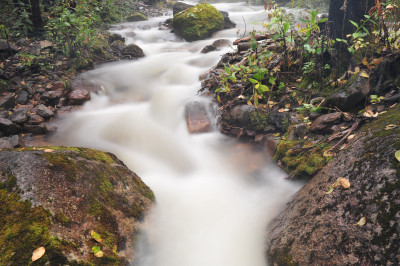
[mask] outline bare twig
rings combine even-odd
[[[343,143],[347,138],[360,124],[362,120],[361,119],[357,119],[355,123],[353,125],[349,130],[347,133],[340,141],[327,151],[328,152],[334,151],[337,148],[342,144],[343,144]]]

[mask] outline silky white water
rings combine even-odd
[[[248,169],[253,163],[253,156],[236,157],[238,150],[236,142],[215,130],[209,133],[189,135],[184,117],[184,105],[192,100],[205,101],[212,111],[209,99],[196,96],[200,86],[199,75],[209,69],[218,62],[221,56],[232,48],[228,48],[202,55],[199,50],[217,39],[224,38],[232,40],[244,33],[245,26],[248,32],[254,27],[258,27],[267,16],[261,7],[250,7],[243,3],[215,4],[218,9],[228,11],[232,19],[238,23],[238,28],[219,32],[211,39],[190,43],[185,42],[168,31],[158,29],[158,23],[165,20],[168,16],[151,19],[145,22],[117,24],[110,30],[127,37],[127,43],[136,43],[144,50],[146,57],[136,61],[108,64],[82,76],[103,85],[105,93],[101,96],[95,96],[79,111],[69,115],[59,122],[55,140],[60,144],[95,148],[114,153],[154,191],[156,198],[155,206],[146,218],[146,226],[141,236],[135,259],[135,265],[146,266],[257,266],[266,265],[264,250],[266,225],[299,187],[284,180],[285,173],[266,161],[255,174]]]

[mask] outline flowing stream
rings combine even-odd
[[[110,30],[127,38],[127,43],[136,43],[144,50],[146,57],[136,61],[112,63],[81,75],[104,86],[104,95],[94,97],[79,111],[71,114],[59,122],[56,138],[58,144],[96,148],[114,153],[152,189],[156,196],[156,203],[146,220],[146,225],[139,242],[135,265],[148,266],[266,266],[264,247],[266,225],[299,187],[284,180],[285,174],[266,159],[262,159],[263,165],[257,164],[257,171],[252,171],[253,164],[260,161],[260,155],[247,150],[233,140],[219,133],[217,128],[208,133],[189,135],[183,113],[185,104],[193,100],[205,101],[210,108],[210,117],[215,120],[210,98],[196,96],[200,86],[199,75],[217,63],[222,55],[233,49],[228,47],[221,50],[205,54],[200,53],[201,49],[215,40],[224,38],[232,41],[242,34],[260,26],[267,16],[262,7],[252,7],[242,3],[220,3],[214,5],[220,10],[228,11],[231,17],[239,26],[235,29],[221,31],[208,40],[187,43],[166,30],[159,30],[159,23],[172,16],[172,13],[143,22],[117,24]]]

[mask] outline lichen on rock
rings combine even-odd
[[[399,233],[400,219],[400,164],[394,156],[395,152],[400,149],[400,127],[386,128],[391,124],[400,125],[400,106],[395,106],[386,113],[379,115],[376,120],[365,124],[351,141],[349,147],[340,151],[329,163],[300,190],[279,215],[270,225],[267,240],[267,255],[271,264],[286,265],[290,262],[295,265],[323,265],[327,263],[334,265],[348,265],[352,264],[361,265],[398,265],[400,261],[398,254],[400,253]],[[328,187],[336,182],[339,177],[347,178],[351,185],[348,189],[340,188],[335,188],[332,193],[327,194]],[[362,217],[365,223],[359,223]]]
[[[154,194],[140,179],[112,154],[90,149],[57,147],[45,147],[41,148],[22,148],[15,150],[5,150],[0,152],[0,264],[27,265],[34,249],[42,246],[46,248],[45,256],[39,262],[43,264],[47,262],[53,265],[66,264],[124,265],[132,260],[134,239],[139,230],[144,215],[154,200]],[[102,258],[95,257],[91,250],[93,246],[99,246],[104,254]],[[97,232],[103,240],[100,244],[89,235],[91,230]]]

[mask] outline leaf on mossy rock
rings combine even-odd
[[[399,150],[395,152],[395,156],[398,161],[400,162],[400,150]]]
[[[98,242],[102,242],[101,236],[93,230],[92,229],[90,233],[91,235],[91,236],[94,240]]]
[[[32,261],[35,261],[41,258],[45,253],[45,249],[44,247],[41,247],[37,248],[37,249],[33,251],[32,256]]]

